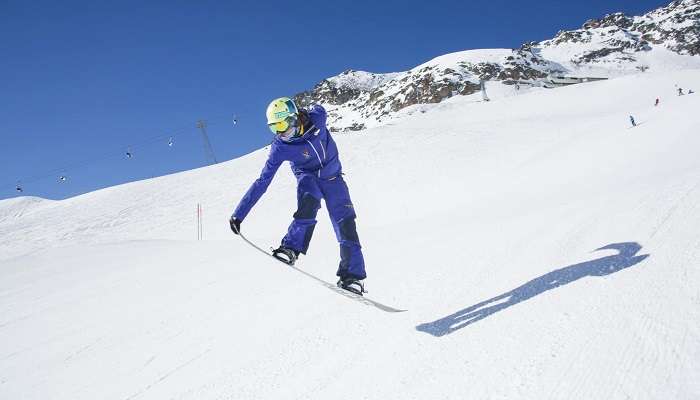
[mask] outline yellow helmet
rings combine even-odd
[[[273,133],[278,134],[285,132],[289,129],[290,125],[293,125],[296,121],[298,117],[298,109],[293,100],[287,97],[282,97],[274,100],[268,105],[266,113],[267,121],[268,125]]]

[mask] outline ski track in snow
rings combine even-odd
[[[269,260],[230,234],[227,220],[236,203],[260,171],[267,149],[214,166],[110,188],[61,201],[21,198],[0,201],[0,399],[365,399],[488,398],[511,399],[693,399],[700,398],[700,239],[696,230],[700,223],[700,116],[700,95],[675,96],[674,84],[700,88],[698,70],[655,73],[648,73],[552,90],[534,90],[484,103],[460,96],[362,133],[335,135],[358,216],[358,230],[366,255],[370,298],[410,311],[391,315],[339,296],[298,273]],[[294,178],[284,166],[241,228],[254,243],[276,245],[284,233],[296,203]],[[321,211],[310,250],[297,266],[330,282],[337,268],[337,243],[326,213]],[[196,241],[195,204],[204,204],[205,241]],[[630,113],[645,124],[627,130]],[[652,107],[655,97],[662,97],[661,107]]]

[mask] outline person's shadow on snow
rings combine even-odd
[[[415,326],[417,330],[430,334],[437,337],[445,336],[498,312],[552,289],[565,285],[587,276],[605,276],[630,267],[645,259],[650,255],[635,255],[641,250],[641,246],[634,242],[611,244],[596,250],[612,249],[617,250],[618,254],[597,259],[561,268],[534,279],[508,292],[474,305],[432,322],[425,323]]]

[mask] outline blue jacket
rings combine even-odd
[[[266,191],[281,164],[285,161],[290,161],[292,171],[298,180],[307,175],[311,175],[321,179],[329,179],[339,176],[342,170],[337,147],[326,126],[326,111],[321,105],[312,105],[306,112],[307,120],[304,135],[286,142],[277,137],[272,141],[270,153],[260,176],[251,186],[241,200],[232,216],[242,221],[257,202]]]

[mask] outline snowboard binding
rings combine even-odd
[[[299,252],[294,250],[281,246],[277,249],[272,250],[272,256],[282,262],[291,266],[293,266],[298,258]]]
[[[363,297],[363,293],[367,293],[361,280],[359,280],[352,278],[340,278],[337,283],[338,287],[356,294]]]

